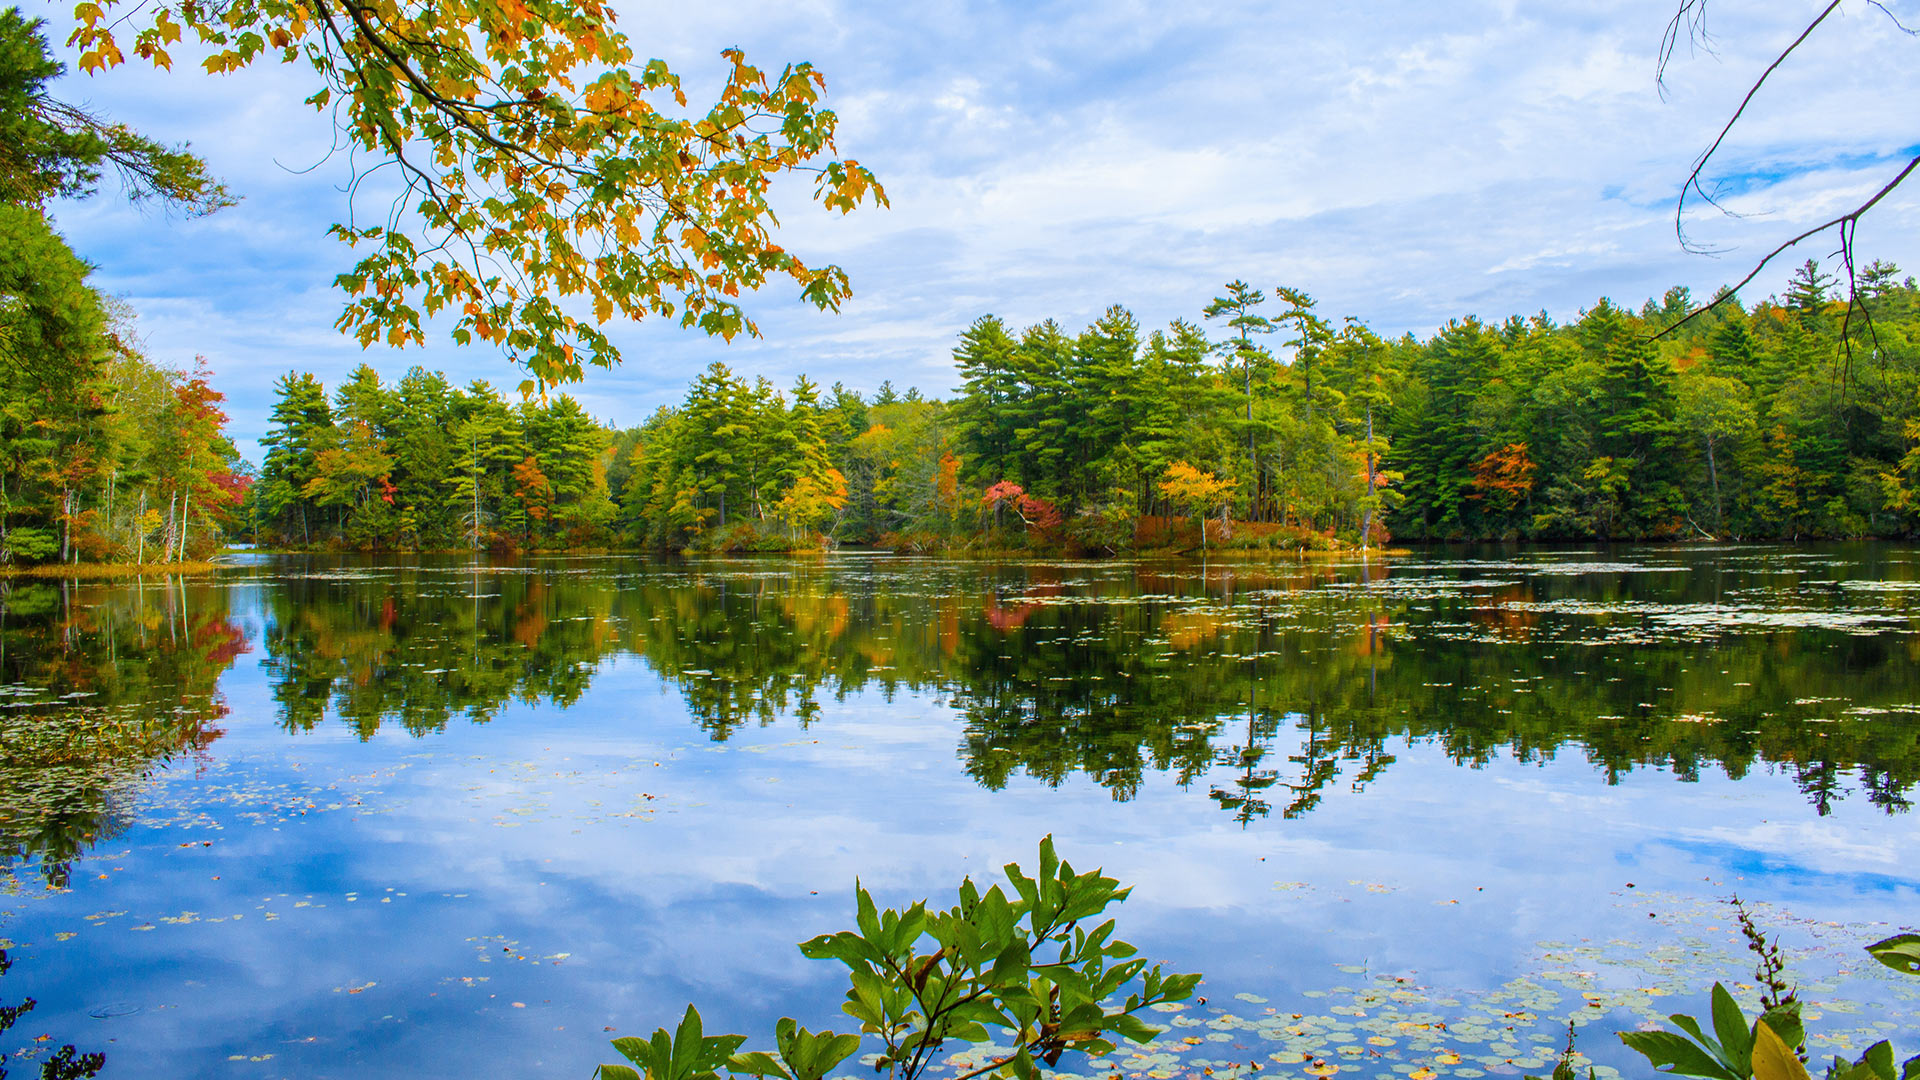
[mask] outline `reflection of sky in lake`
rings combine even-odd
[[[1684,784],[1664,769],[1639,767],[1609,783],[1571,746],[1546,761],[1460,765],[1432,740],[1388,742],[1396,761],[1360,787],[1351,762],[1309,814],[1238,822],[1207,796],[1241,772],[1227,759],[1184,786],[1153,770],[1127,802],[1080,773],[1050,787],[1016,770],[1003,790],[982,788],[961,767],[964,722],[943,692],[823,695],[817,720],[741,726],[718,744],[691,722],[679,686],[630,653],[601,656],[588,691],[570,708],[517,700],[487,722],[414,738],[390,726],[364,742],[338,722],[291,736],[279,726],[267,651],[256,647],[222,678],[226,732],[199,761],[175,761],[146,792],[138,825],[78,861],[69,891],[42,894],[23,877],[0,929],[18,963],[0,990],[41,1004],[8,1038],[44,1033],[109,1053],[109,1076],[587,1075],[611,1037],[668,1022],[692,999],[715,1029],[765,1032],[785,1012],[816,1028],[839,1019],[834,967],[803,961],[793,943],[849,923],[856,875],[886,903],[946,897],[962,873],[988,878],[1053,832],[1065,857],[1134,884],[1120,933],[1174,969],[1206,971],[1209,1009],[1316,1016],[1382,974],[1470,1010],[1479,994],[1555,967],[1550,941],[1600,950],[1572,964],[1587,975],[1506,1054],[1528,1065],[1558,1046],[1560,1017],[1575,1013],[1605,1029],[1639,1022],[1633,1003],[1580,996],[1699,981],[1650,971],[1653,950],[1687,940],[1710,978],[1745,979],[1750,966],[1729,941],[1731,922],[1707,902],[1738,890],[1806,953],[1801,978],[1891,1003],[1890,1022],[1914,1030],[1908,988],[1857,963],[1875,922],[1912,923],[1920,903],[1916,818],[1845,797],[1817,816],[1794,778],[1762,765],[1737,781],[1710,767]],[[1267,1060],[1275,1040],[1215,1025],[1233,1037],[1190,1051],[1187,1061]],[[235,619],[257,640],[268,586],[235,588]],[[1287,722],[1273,736],[1265,765],[1284,767],[1308,736]],[[1341,1075],[1404,1076],[1413,1056],[1356,1059]],[[1611,1039],[1590,1028],[1581,1045],[1604,1064],[1624,1065]],[[1677,993],[1637,1011],[1701,1010],[1701,1000]],[[1215,743],[1230,748],[1246,724],[1222,718]],[[1443,559],[1425,559],[1437,577],[1463,572]],[[1509,564],[1466,571],[1510,581]],[[1454,1074],[1478,1076],[1474,1049]]]

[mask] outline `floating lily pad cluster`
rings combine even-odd
[[[1623,1075],[1609,1060],[1635,1066],[1612,1033],[1663,1026],[1669,1014],[1695,1007],[1713,981],[1724,978],[1746,1009],[1755,1010],[1760,989],[1746,980],[1753,966],[1728,907],[1717,900],[1650,891],[1618,901],[1634,912],[1652,909],[1656,929],[1646,937],[1539,942],[1528,971],[1490,989],[1429,986],[1415,973],[1372,973],[1363,965],[1336,965],[1345,982],[1266,997],[1242,990],[1227,1003],[1191,1002],[1157,1006],[1165,1032],[1146,1045],[1122,1047],[1093,1067],[1132,1080],[1238,1080],[1256,1074],[1401,1080],[1521,1076],[1551,1070],[1566,1045],[1569,1024],[1577,1031],[1574,1063],[1603,1080]],[[1839,923],[1803,918],[1775,905],[1750,904],[1763,925],[1791,942],[1789,974],[1800,982],[1814,1057],[1852,1054],[1898,1030],[1920,1028],[1920,985],[1890,975],[1860,953],[1863,944],[1887,933],[1883,924]],[[980,1045],[943,1062],[956,1075],[997,1058],[1001,1048]]]

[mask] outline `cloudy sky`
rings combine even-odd
[[[614,329],[627,361],[572,390],[598,417],[624,426],[681,397],[688,377],[713,360],[785,383],[799,373],[869,391],[884,379],[940,394],[956,383],[949,356],[956,332],[985,312],[1022,326],[1051,316],[1075,329],[1120,302],[1150,327],[1197,313],[1227,279],[1306,288],[1328,316],[1358,315],[1382,333],[1427,333],[1450,318],[1544,311],[1568,319],[1603,295],[1633,306],[1680,283],[1705,296],[1782,238],[1865,197],[1913,153],[1920,42],[1864,0],[1850,0],[1774,77],[1716,160],[1715,178],[1744,218],[1701,218],[1692,234],[1728,250],[1716,259],[1682,253],[1673,236],[1672,203],[1682,179],[1754,78],[1822,5],[1802,0],[1711,7],[1711,50],[1683,50],[1669,71],[1664,101],[1655,84],[1656,51],[1675,0],[1415,3],[864,3],[840,0],[694,5],[615,1],[638,54],[667,59],[697,102],[718,90],[721,48],[738,45],[761,67],[809,59],[828,75],[829,104],[841,115],[841,152],[873,167],[888,188],[892,209],[841,215],[791,202],[781,242],[810,260],[847,267],[857,293],[839,315],[817,313],[780,288],[751,299],[765,338],[722,345],[656,322]],[[328,283],[352,261],[324,229],[346,211],[345,162],[327,157],[327,121],[298,103],[313,89],[309,70],[285,66],[214,78],[183,61],[172,74],[126,68],[63,80],[58,90],[167,141],[188,140],[244,200],[210,219],[184,221],[127,206],[112,193],[56,208],[57,221],[109,291],[133,304],[152,356],[179,367],[204,354],[228,395],[234,435],[255,457],[274,378],[293,368],[333,383],[363,360],[391,377],[418,363],[512,387],[522,376],[491,348],[363,351],[330,328],[341,301]],[[1880,207],[1861,231],[1861,253],[1920,271],[1920,181]],[[1793,264],[1783,260],[1749,294],[1777,291]],[[64,39],[64,4],[39,10]],[[1888,6],[1920,26],[1920,2]]]

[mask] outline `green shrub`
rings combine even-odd
[[[804,956],[844,963],[851,979],[842,1011],[859,1022],[861,1034],[808,1031],[790,1017],[777,1022],[773,1050],[740,1052],[744,1035],[705,1036],[699,1012],[690,1004],[675,1032],[660,1028],[649,1039],[617,1038],[612,1045],[632,1065],[604,1064],[597,1071],[602,1080],[715,1080],[724,1074],[786,1080],[820,1080],[871,1036],[882,1046],[874,1067],[894,1080],[912,1080],[935,1063],[935,1056],[948,1042],[987,1043],[997,1030],[1014,1050],[953,1078],[963,1080],[989,1073],[1029,1080],[1070,1053],[1095,1056],[1115,1049],[1111,1035],[1144,1044],[1160,1032],[1136,1015],[1153,1004],[1185,1000],[1201,980],[1198,974],[1168,974],[1136,957],[1134,947],[1113,937],[1114,920],[1088,925],[1129,892],[1097,870],[1078,874],[1057,858],[1050,835],[1040,842],[1038,876],[1028,878],[1015,863],[1004,867],[1012,895],[996,885],[983,894],[969,878],[961,883],[955,907],[931,911],[923,900],[904,910],[878,910],[868,892],[856,883],[856,930],[822,935],[799,945]]]

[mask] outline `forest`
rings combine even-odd
[[[1455,320],[1426,337],[1382,337],[1357,318],[1330,318],[1300,289],[1232,282],[1191,317],[1151,331],[1118,304],[1076,333],[1055,319],[1019,330],[988,314],[961,331],[952,351],[957,385],[947,396],[747,379],[717,363],[693,379],[683,402],[624,430],[602,423],[561,392],[507,393],[416,368],[388,384],[367,364],[334,389],[295,371],[280,379],[258,472],[234,448],[206,362],[178,371],[143,354],[131,310],[98,290],[47,214],[53,202],[92,195],[113,169],[131,194],[200,215],[232,202],[198,159],[49,101],[44,86],[59,73],[36,23],[0,12],[0,44],[16,62],[0,93],[0,125],[14,161],[0,197],[0,532],[0,563],[150,563],[203,558],[231,539],[312,550],[599,549],[796,551],[852,542],[905,550],[1122,552],[1356,547],[1403,541],[1907,537],[1920,526],[1920,290],[1894,266],[1876,261],[1842,278],[1807,260],[1781,295],[1748,305],[1727,294],[1705,309],[1682,287],[1632,310],[1602,299],[1565,324],[1537,315]]]
[[[74,253],[47,217],[50,200],[88,197],[98,188],[103,168],[117,168],[138,197],[156,197],[191,214],[222,205],[225,193],[207,179],[198,160],[77,112],[51,107],[43,88],[62,68],[48,57],[38,26],[10,8],[0,13],[0,146],[0,339],[0,563],[175,563],[209,554],[225,542],[225,530],[248,485],[246,466],[225,434],[221,395],[202,361],[190,371],[173,370],[143,354],[130,308],[90,284],[91,267]]]
[[[961,387],[945,400],[884,384],[872,395],[800,378],[788,389],[714,365],[695,378],[683,402],[623,431],[598,423],[567,395],[510,402],[482,381],[461,390],[417,367],[391,386],[364,365],[331,394],[309,374],[280,380],[265,462],[244,514],[259,539],[292,546],[380,549],[643,547],[668,550],[800,550],[833,543],[879,544],[905,550],[1068,550],[1095,554],[1204,547],[1321,548],[1402,541],[1909,537],[1920,521],[1920,290],[1895,267],[1875,261],[1848,291],[1810,260],[1781,295],[1744,308],[1733,296],[1689,319],[1697,301],[1679,287],[1633,311],[1603,299],[1564,325],[1542,313],[1493,323],[1461,318],[1425,338],[1383,339],[1358,320],[1328,321],[1305,292],[1232,283],[1194,319],[1147,332],[1119,305],[1076,334],[1051,321],[1017,331],[990,315],[965,328],[952,351]]]

